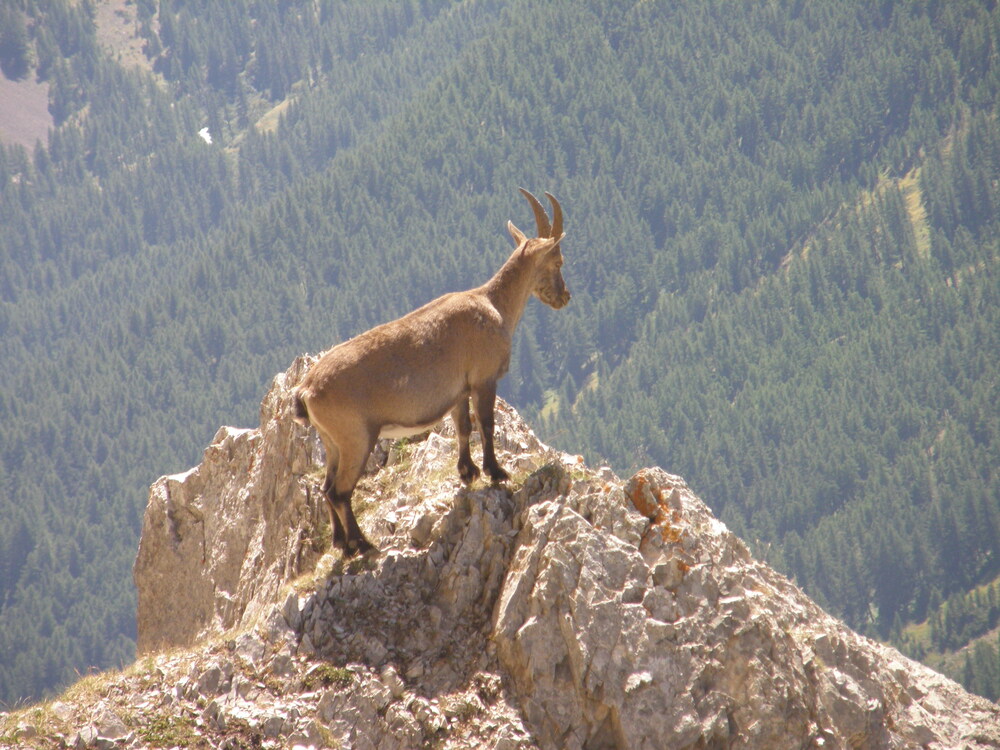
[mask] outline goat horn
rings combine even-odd
[[[537,236],[543,238],[547,238],[552,236],[552,229],[544,208],[533,194],[523,188],[519,188],[520,192],[524,195],[531,205],[532,209],[534,213],[537,227]]]
[[[545,194],[552,206],[553,210],[552,220],[551,237],[560,237],[563,232],[563,220],[561,206],[555,197],[546,191]]]

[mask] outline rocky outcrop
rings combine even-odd
[[[187,650],[155,655],[104,685],[95,700],[63,700],[48,729],[10,716],[8,731],[80,746],[166,746],[206,742],[213,746],[389,748],[437,747],[536,748],[1000,748],[1000,717],[997,707],[894,651],[852,632],[748,551],[678,477],[650,468],[626,480],[542,445],[511,408],[498,406],[498,453],[513,477],[507,487],[462,486],[455,473],[456,449],[448,424],[421,441],[393,445],[382,469],[362,480],[354,500],[361,526],[381,551],[351,562],[317,554],[317,446],[284,412],[288,392],[308,363],[300,360],[275,382],[263,405],[259,431],[221,430],[201,465],[184,475],[160,479],[152,488],[135,575],[140,597],[140,642],[147,651],[163,644],[196,644]]]
[[[788,580],[752,559],[745,545],[726,529],[677,477],[656,469],[642,471],[626,481],[528,506],[493,622],[499,660],[538,743],[545,747],[693,748],[698,747],[802,748],[807,747],[970,747],[1000,743],[997,707],[967,695],[958,686],[892,650],[859,636],[825,613]]]
[[[199,465],[181,474],[162,477],[152,485],[133,573],[138,595],[138,648],[139,654],[164,647],[190,645],[209,634],[223,632],[251,620],[276,599],[280,586],[314,564],[318,556],[312,535],[317,526],[318,512],[305,476],[314,466],[315,441],[304,438],[303,430],[284,416],[288,391],[306,371],[310,360],[299,357],[287,372],[276,377],[261,405],[261,426],[256,430],[221,427]]]

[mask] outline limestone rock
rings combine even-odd
[[[976,747],[1000,740],[997,706],[963,693],[959,687],[888,648],[858,636],[824,612],[788,580],[751,558],[745,545],[725,528],[679,478],[658,470],[644,470],[619,488],[581,500],[559,497],[528,507],[496,611],[494,633],[502,672],[510,676],[527,721],[541,747],[693,748],[698,747]],[[637,513],[646,519],[638,545],[629,542]],[[602,511],[621,517],[600,527],[586,519]],[[955,709],[940,713],[943,692]]]
[[[380,551],[346,562],[317,542],[325,513],[319,502],[321,450],[312,432],[296,425],[287,412],[290,390],[310,365],[304,357],[276,378],[261,408],[261,427],[251,430],[221,429],[198,467],[152,486],[134,573],[139,595],[139,644],[148,659],[115,678],[94,698],[65,697],[44,713],[0,716],[0,735],[41,747],[251,746],[255,747],[450,748],[983,748],[1000,746],[998,707],[894,651],[852,632],[748,551],[678,477],[648,468],[627,480],[544,446],[507,404],[497,403],[498,457],[513,477],[506,486],[462,485],[455,470],[457,450],[449,421],[421,439],[386,445],[355,493],[354,504],[361,526]],[[162,646],[186,646],[186,650],[155,653]]]
[[[315,561],[317,554],[310,536],[320,509],[304,476],[314,468],[317,442],[307,439],[307,431],[287,417],[288,393],[309,366],[309,359],[299,358],[286,373],[276,377],[261,406],[261,427],[252,430],[223,427],[217,433],[199,466],[180,474],[160,478],[151,488],[133,573],[138,595],[138,649],[140,653],[166,646],[190,645],[199,637],[240,625],[269,607],[281,586]]]

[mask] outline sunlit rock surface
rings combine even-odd
[[[362,528],[380,551],[349,563],[326,551],[320,493],[322,451],[312,434],[288,418],[288,395],[311,361],[303,357],[273,381],[256,430],[221,429],[198,467],[152,485],[135,571],[139,600],[139,645],[146,657],[122,674],[102,676],[39,713],[10,714],[3,735],[41,746],[59,742],[79,747],[220,746],[391,748],[967,748],[1000,747],[998,707],[891,649],[857,635],[752,555],[679,478],[654,467],[626,479],[544,446],[510,406],[498,403],[497,452],[513,479],[504,487],[462,486],[455,470],[457,451],[449,422],[422,440],[387,445],[353,498]]]

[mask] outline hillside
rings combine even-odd
[[[706,748],[866,747],[985,748],[1000,744],[1000,709],[886,647],[862,638],[822,611],[789,581],[755,559],[677,476],[646,468],[626,480],[543,445],[509,405],[498,404],[498,457],[513,475],[508,487],[463,486],[454,470],[458,451],[450,423],[406,445],[393,444],[354,497],[362,526],[380,550],[350,562],[316,544],[326,521],[316,486],[319,457],[315,434],[289,419],[290,393],[311,362],[301,357],[271,384],[257,430],[221,427],[196,468],[157,480],[151,489],[134,574],[139,593],[140,661],[122,672],[89,677],[53,702],[0,717],[0,745],[145,748],[170,746],[449,748]]]
[[[48,87],[52,134],[37,152],[4,143],[0,162],[0,627],[0,702],[41,695],[87,669],[131,662],[136,645],[135,594],[129,576],[148,486],[157,475],[190,466],[221,423],[250,423],[269,377],[300,351],[321,349],[449,291],[482,283],[509,252],[504,224],[531,222],[516,187],[555,193],[566,209],[565,273],[574,301],[562,312],[528,306],[502,394],[533,420],[544,439],[625,473],[656,463],[677,472],[761,555],[856,629],[887,639],[997,575],[1000,367],[997,275],[1000,162],[997,6],[982,1],[843,3],[604,2],[294,0],[274,4],[185,0],[102,3],[26,0],[15,5],[14,61],[29,81]]]

